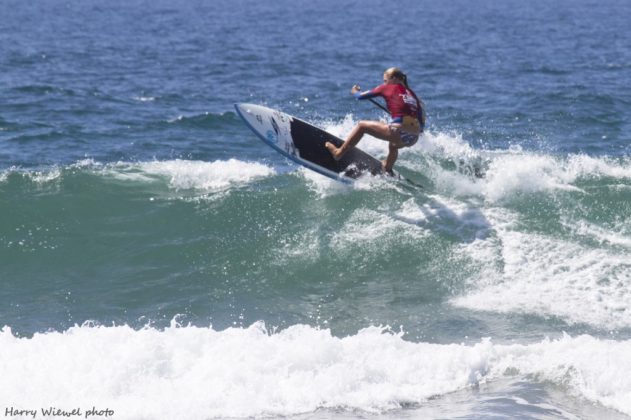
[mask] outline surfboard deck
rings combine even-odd
[[[343,140],[321,129],[295,117],[279,111],[259,105],[243,103],[235,105],[237,113],[263,142],[293,161],[325,176],[343,182],[350,183],[364,174],[379,175],[384,174],[381,162],[356,147],[346,153],[340,160],[336,161],[324,145],[328,141],[340,147]]]

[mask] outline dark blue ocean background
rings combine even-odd
[[[210,1],[193,0],[31,1],[1,0],[0,5],[0,327],[0,414],[8,409],[110,407],[118,419],[293,418],[297,419],[494,418],[628,418],[631,414],[631,120],[631,2],[622,0],[490,1]],[[348,94],[353,83],[372,89],[391,65],[401,67],[426,106],[429,126],[417,146],[402,151],[396,169],[424,186],[423,191],[371,176],[349,187],[297,167],[256,138],[235,112],[234,103],[249,102],[278,109],[344,137],[360,119],[385,119],[383,111]],[[366,137],[359,147],[381,159],[388,150],[382,142]]]

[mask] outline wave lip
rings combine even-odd
[[[574,184],[591,179],[609,178],[622,182],[626,182],[631,179],[631,165],[626,161],[616,161],[606,158],[596,158],[584,155],[572,155],[564,159],[556,158],[552,156],[521,153],[511,153],[497,156],[493,159],[487,172],[484,191],[486,197],[493,201],[497,201],[516,192],[542,192],[558,190],[567,191],[586,192]]]
[[[587,336],[572,337],[565,335],[559,339],[530,344],[498,345],[487,339],[473,345],[416,343],[403,340],[402,333],[393,333],[384,328],[370,327],[343,338],[333,337],[329,331],[298,324],[271,334],[260,321],[247,328],[232,328],[221,331],[191,326],[181,327],[174,322],[162,331],[147,327],[138,331],[124,325],[109,327],[85,325],[64,331],[36,334],[31,338],[16,338],[7,326],[0,333],[0,357],[11,362],[0,365],[0,399],[22,407],[45,406],[73,407],[82,402],[115,410],[117,418],[196,419],[228,417],[285,416],[309,413],[319,409],[339,409],[381,413],[421,404],[430,398],[498,379],[519,376],[538,381],[550,381],[569,392],[631,415],[631,379],[627,374],[631,369],[631,341],[616,342]]]
[[[79,172],[90,172],[99,176],[109,177],[126,182],[130,181],[150,183],[155,182],[157,178],[164,178],[168,181],[169,187],[178,190],[200,190],[213,192],[223,190],[232,186],[246,184],[253,181],[270,176],[276,173],[272,167],[256,162],[247,162],[235,159],[219,160],[211,162],[182,160],[178,159],[165,161],[141,162],[137,163],[123,162],[104,164],[96,162],[91,159],[86,159],[64,167],[54,166],[46,169],[28,170],[12,167],[0,172],[0,183],[10,182],[11,177],[15,176],[42,185],[55,181],[62,182],[71,174]]]
[[[187,161],[179,160],[140,163],[139,167],[144,174],[167,177],[169,181],[169,185],[176,190],[189,189],[212,191],[224,189],[232,185],[248,183],[256,179],[263,178],[274,174],[276,170],[263,164],[252,162],[246,162],[235,159],[223,161],[206,162],[202,161]]]

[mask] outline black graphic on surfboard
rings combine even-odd
[[[327,141],[339,146],[344,142],[337,137],[323,130],[297,118],[263,106],[250,104],[236,104],[235,107],[238,113],[246,123],[258,136],[264,142],[288,158],[314,171],[334,179],[345,182],[350,182],[364,174],[378,175],[383,173],[381,162],[368,154],[357,148],[350,150],[339,161],[335,161],[324,145]]]

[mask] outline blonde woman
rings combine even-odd
[[[388,124],[380,121],[360,121],[353,129],[343,144],[338,148],[328,141],[325,146],[336,160],[340,159],[346,152],[356,146],[364,134],[368,134],[379,139],[389,141],[389,152],[382,164],[385,171],[391,172],[398,155],[398,149],[414,145],[423,131],[425,121],[425,117],[421,102],[413,91],[409,88],[406,75],[398,68],[392,67],[385,71],[383,77],[383,84],[367,92],[362,92],[358,84],[352,87],[351,92],[357,99],[361,100],[374,98],[380,96],[385,99],[388,111],[391,116],[391,120]]]

